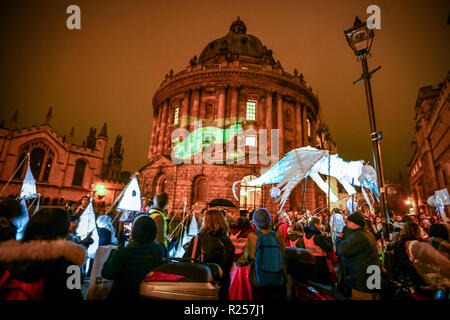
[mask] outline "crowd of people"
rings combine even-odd
[[[294,279],[287,272],[288,250],[306,252],[313,257],[315,266],[307,276],[309,281],[336,289],[346,298],[370,300],[383,298],[385,281],[397,281],[411,285],[419,285],[424,282],[414,267],[415,262],[430,265],[450,280],[450,262],[449,223],[433,216],[395,215],[388,222],[379,214],[375,213],[363,202],[356,212],[351,213],[337,208],[314,215],[307,211],[283,211],[277,213],[261,208],[240,211],[236,208],[205,208],[196,214],[200,232],[184,245],[184,257],[208,264],[217,264],[221,270],[218,296],[220,300],[278,300],[294,298],[296,294],[293,288]],[[70,200],[64,208],[43,208],[31,216],[21,241],[15,239],[14,218],[20,215],[21,207],[18,201],[10,199],[0,201],[0,299],[24,298],[37,299],[83,299],[81,289],[67,287],[67,268],[72,265],[81,267],[83,277],[89,277],[92,266],[88,267],[86,251],[93,243],[92,232],[81,238],[76,232],[81,216],[90,203],[89,197],[83,197],[79,203]],[[151,270],[164,263],[169,252],[182,238],[178,228],[180,224],[188,225],[189,219],[182,220],[167,212],[168,196],[162,192],[143,205],[142,212],[135,212],[126,219],[118,219],[112,212],[96,215],[96,224],[99,246],[115,246],[101,268],[101,277],[114,281],[107,299],[140,299],[139,287]],[[380,267],[383,277],[383,287],[367,286],[370,266]],[[341,231],[335,228],[337,215],[342,218]]]

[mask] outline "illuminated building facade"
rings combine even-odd
[[[450,81],[450,71],[446,77],[445,81],[436,88],[429,86],[420,88],[415,107],[415,118],[416,124],[415,128],[416,140],[411,143],[414,152],[408,165],[409,183],[412,197],[414,201],[415,209],[416,213],[423,214],[421,213],[429,214],[433,213],[435,209],[427,205],[427,198],[434,195],[435,191],[446,188],[449,190],[450,164],[450,135],[449,131],[450,117],[449,91]]]
[[[294,148],[310,145],[315,147],[327,145],[319,132],[319,99],[306,84],[302,74],[295,70],[293,74],[285,72],[279,61],[275,60],[272,52],[256,37],[247,33],[246,25],[238,18],[225,36],[211,42],[204,48],[199,57],[193,57],[186,69],[174,74],[171,69],[153,96],[153,122],[148,153],[148,163],[140,169],[140,181],[143,194],[150,197],[161,191],[168,192],[170,201],[169,206],[175,211],[180,210],[186,197],[188,208],[193,205],[201,206],[216,198],[225,198],[236,202],[232,189],[234,181],[242,181],[238,189],[241,208],[266,206],[275,210],[275,203],[268,192],[270,187],[254,188],[245,187],[245,183],[264,172],[270,165],[259,160],[251,164],[249,158],[256,152],[270,155],[272,148],[278,146],[278,151],[274,156],[279,159],[286,153]],[[227,146],[223,148],[223,159],[245,160],[244,163],[207,163],[195,160],[209,144],[218,143],[213,139],[209,140],[208,133],[218,131],[223,133],[223,141],[240,140],[244,146],[241,153]],[[326,203],[326,195],[315,186],[313,182],[308,182],[306,190],[306,208],[310,210]],[[181,144],[190,151],[183,157],[191,163],[174,164],[173,154]],[[285,209],[301,207],[301,191],[299,187],[292,195]],[[261,150],[261,131],[267,129],[267,149]],[[194,147],[192,141],[186,140],[197,133],[202,143]],[[241,139],[229,134],[231,130],[239,130]],[[183,131],[189,133],[190,137],[178,135]],[[277,129],[278,137],[273,133],[272,129]]]
[[[68,137],[58,135],[50,126],[52,112],[51,108],[45,118],[45,122],[41,125],[29,128],[17,129],[18,112],[16,111],[10,122],[9,127],[0,126],[0,190],[3,190],[6,184],[10,180],[1,197],[17,197],[20,193],[27,166],[26,153],[30,153],[30,167],[36,182],[37,192],[41,194],[41,205],[64,205],[67,200],[80,200],[82,196],[88,195],[94,188],[97,194],[96,204],[111,204],[124,187],[130,174],[121,171],[123,156],[120,137],[116,140],[115,147],[111,149],[108,160],[104,165],[105,149],[108,140],[106,122],[98,135],[95,128],[91,128],[88,136],[81,146],[73,144],[74,130],[73,127]],[[120,150],[119,154],[115,151]]]

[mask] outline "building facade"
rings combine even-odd
[[[319,99],[307,85],[302,74],[294,70],[293,74],[286,72],[279,61],[275,60],[272,51],[262,44],[258,38],[247,33],[246,25],[238,18],[225,36],[211,42],[204,48],[199,57],[192,58],[185,69],[175,74],[170,70],[153,97],[153,122],[148,153],[148,161],[140,171],[140,181],[143,193],[150,197],[163,190],[169,194],[170,206],[175,212],[182,209],[186,200],[188,206],[205,204],[215,198],[225,198],[233,201],[242,208],[266,206],[273,209],[277,206],[270,196],[269,187],[251,188],[245,186],[245,181],[250,181],[261,174],[277,161],[268,163],[258,158],[256,163],[249,160],[253,155],[262,153],[272,159],[281,159],[284,154],[295,148],[310,145],[316,147],[335,147],[320,120],[319,111]],[[326,195],[312,182],[308,182],[306,188],[305,203],[308,211],[326,204]],[[223,132],[223,139],[218,140],[228,142],[225,147],[216,149],[212,152],[218,161],[207,163],[200,158],[209,145],[217,146],[216,136],[210,140],[207,132]],[[301,206],[303,184],[291,194],[290,201],[285,207],[295,209]],[[184,154],[186,162],[176,164],[173,160],[182,144],[190,153]],[[189,139],[196,133],[200,134],[200,148],[196,148]],[[241,180],[237,192],[239,204],[233,194],[233,184]],[[266,129],[267,143],[263,146],[261,133]],[[238,137],[228,133],[232,130],[241,130]],[[234,159],[233,163],[224,163],[227,159]]]
[[[82,196],[89,195],[92,191],[96,191],[96,204],[111,204],[124,187],[126,182],[121,179],[122,171],[118,176],[110,174],[121,169],[123,157],[123,148],[120,152],[119,163],[113,161],[119,160],[114,152],[110,152],[108,162],[104,164],[105,149],[108,139],[106,122],[98,135],[95,128],[91,128],[88,136],[81,146],[73,144],[74,130],[73,127],[68,137],[61,136],[51,128],[50,123],[52,112],[51,107],[42,125],[21,129],[16,129],[18,114],[17,110],[11,120],[8,128],[0,127],[0,188],[2,192],[1,197],[19,197],[22,184],[26,171],[29,153],[30,157],[30,167],[36,182],[37,191],[41,196],[41,205],[63,205],[66,200],[80,200]],[[121,149],[121,138],[116,141],[115,151],[117,144]]]
[[[437,191],[445,188],[449,189],[450,159],[450,152],[449,148],[450,138],[449,128],[450,120],[450,106],[449,99],[450,71],[446,77],[445,81],[436,88],[429,86],[420,88],[415,107],[415,119],[416,123],[415,128],[416,140],[411,143],[413,151],[411,159],[407,166],[408,170],[411,195],[414,201],[415,208],[415,212],[421,214],[430,214],[434,212],[433,208],[427,205],[427,199]]]

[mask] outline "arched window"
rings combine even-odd
[[[25,170],[26,166],[27,168],[27,163],[25,159],[25,161],[23,160],[27,157],[27,153],[25,152],[23,152],[20,156],[17,163],[16,168],[17,172],[15,173],[14,178],[17,179],[21,179]],[[20,168],[17,170],[17,168],[22,164],[21,168]]]
[[[208,181],[206,177],[202,176],[195,179],[193,185],[193,203],[202,202],[207,202],[208,200]]]
[[[32,150],[31,155],[30,165],[33,175],[36,180],[39,180],[41,171],[42,169],[45,155],[45,151],[40,148],[36,148]]]
[[[244,209],[253,208],[257,208],[261,206],[261,187],[247,187],[247,182],[254,180],[257,177],[250,175],[245,177],[241,180],[240,197],[240,207]]]
[[[47,182],[49,177],[52,165],[52,159],[50,156],[47,160],[44,170],[44,174],[43,175],[42,180]]]
[[[78,159],[76,162],[73,179],[72,184],[73,185],[78,186],[82,186],[83,183],[86,166],[86,161],[82,159]]]

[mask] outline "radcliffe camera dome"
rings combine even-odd
[[[245,24],[239,17],[231,24],[229,33],[223,37],[210,42],[203,50],[199,58],[199,62],[203,64],[207,61],[221,55],[234,55],[245,56],[255,58],[262,58],[264,55],[271,56],[271,51],[264,47],[260,40],[256,37],[252,35],[246,34],[247,29]]]

